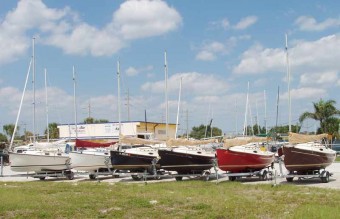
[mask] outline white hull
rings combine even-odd
[[[9,153],[9,157],[11,168],[12,171],[19,172],[46,172],[66,170],[69,169],[69,164],[70,160],[68,156],[62,155],[58,155],[54,154],[50,155],[37,154],[15,153]]]
[[[81,171],[94,172],[102,168],[107,168],[112,166],[111,163],[110,156],[109,154],[93,152],[82,152],[84,153],[76,152],[70,152],[69,157],[70,155],[71,161],[71,168]]]

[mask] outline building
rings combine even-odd
[[[119,135],[119,126],[121,125],[121,134],[125,136],[131,136],[143,138],[150,138],[150,137],[161,140],[165,140],[169,138],[175,138],[176,124],[168,124],[168,134],[166,137],[166,124],[164,123],[147,122],[137,121],[130,122],[121,122],[121,124],[115,122],[104,123],[86,124],[77,124],[77,130],[75,124],[66,124],[58,125],[59,133],[59,138],[64,138],[75,139],[76,137],[80,139],[118,139]]]

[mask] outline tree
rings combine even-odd
[[[0,134],[0,143],[3,142],[7,142],[8,139],[7,139],[6,135],[5,135],[1,133]]]
[[[10,139],[12,138],[15,126],[14,124],[7,124],[3,126],[3,130],[4,130],[6,134],[9,138]],[[19,131],[20,127],[18,125],[17,127],[17,131]]]
[[[58,139],[59,137],[59,130],[57,126],[59,125],[56,123],[49,123],[49,138],[52,139]],[[47,136],[47,128],[45,131],[45,135]]]
[[[336,115],[340,115],[340,111],[335,107],[336,102],[335,100],[331,100],[325,101],[321,98],[319,102],[313,102],[314,112],[305,112],[301,115],[299,119],[300,123],[301,123],[306,119],[308,118],[313,119],[320,122],[320,128],[319,133],[329,133],[329,122],[334,121],[333,119],[334,119]]]
[[[105,119],[95,119],[92,117],[88,117],[84,119],[84,123],[88,124],[103,123],[108,123],[109,121]]]
[[[209,137],[211,136],[211,132],[212,134],[212,136],[220,136],[222,135],[222,130],[216,127],[212,127],[212,130],[209,124],[208,127],[202,124],[198,127],[193,127],[192,130],[189,135],[192,138],[199,139],[204,138],[206,137],[205,134],[207,129],[207,137]]]

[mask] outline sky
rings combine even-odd
[[[258,124],[262,126],[289,125],[288,83],[290,87],[291,99],[291,124],[297,124],[299,116],[306,111],[313,112],[313,103],[321,100],[336,100],[338,109],[340,102],[339,90],[340,84],[340,22],[339,5],[337,1],[323,0],[252,1],[248,0],[234,1],[215,0],[211,1],[197,0],[193,1],[157,0],[152,1],[86,0],[81,1],[1,0],[0,8],[0,125],[15,123],[32,55],[32,38],[35,37],[35,82],[33,86],[33,71],[31,67],[19,122],[20,130],[33,130],[33,102],[35,102],[36,131],[41,134],[46,127],[46,121],[66,124],[75,123],[73,65],[76,73],[76,95],[77,122],[81,122],[88,116],[118,122],[118,89],[117,62],[120,62],[121,121],[144,121],[146,111],[147,121],[166,122],[166,93],[168,97],[168,122],[176,123],[178,115],[180,133],[193,126],[206,125],[212,118],[212,126],[222,129],[223,133],[241,133],[244,125]],[[302,124],[302,130],[314,131],[319,124],[311,119]],[[168,70],[167,92],[165,92],[165,50]],[[288,39],[288,66],[287,62],[285,34]],[[288,82],[287,65],[290,70],[290,84]],[[45,87],[45,68],[47,73],[47,87]],[[35,101],[33,95],[35,86]]]

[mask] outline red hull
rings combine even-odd
[[[256,171],[263,169],[269,166],[274,160],[274,154],[272,155],[265,155],[248,153],[244,152],[232,151],[228,149],[217,149],[216,151],[218,163],[219,168],[222,170],[234,173],[239,173],[243,172]]]
[[[284,158],[284,163],[287,170],[291,173],[295,171],[299,174],[303,174],[316,170],[324,169],[325,168],[333,163],[336,157],[336,153],[324,153],[321,151],[317,151],[307,150],[295,147],[283,147],[279,150],[280,154],[285,155]]]

